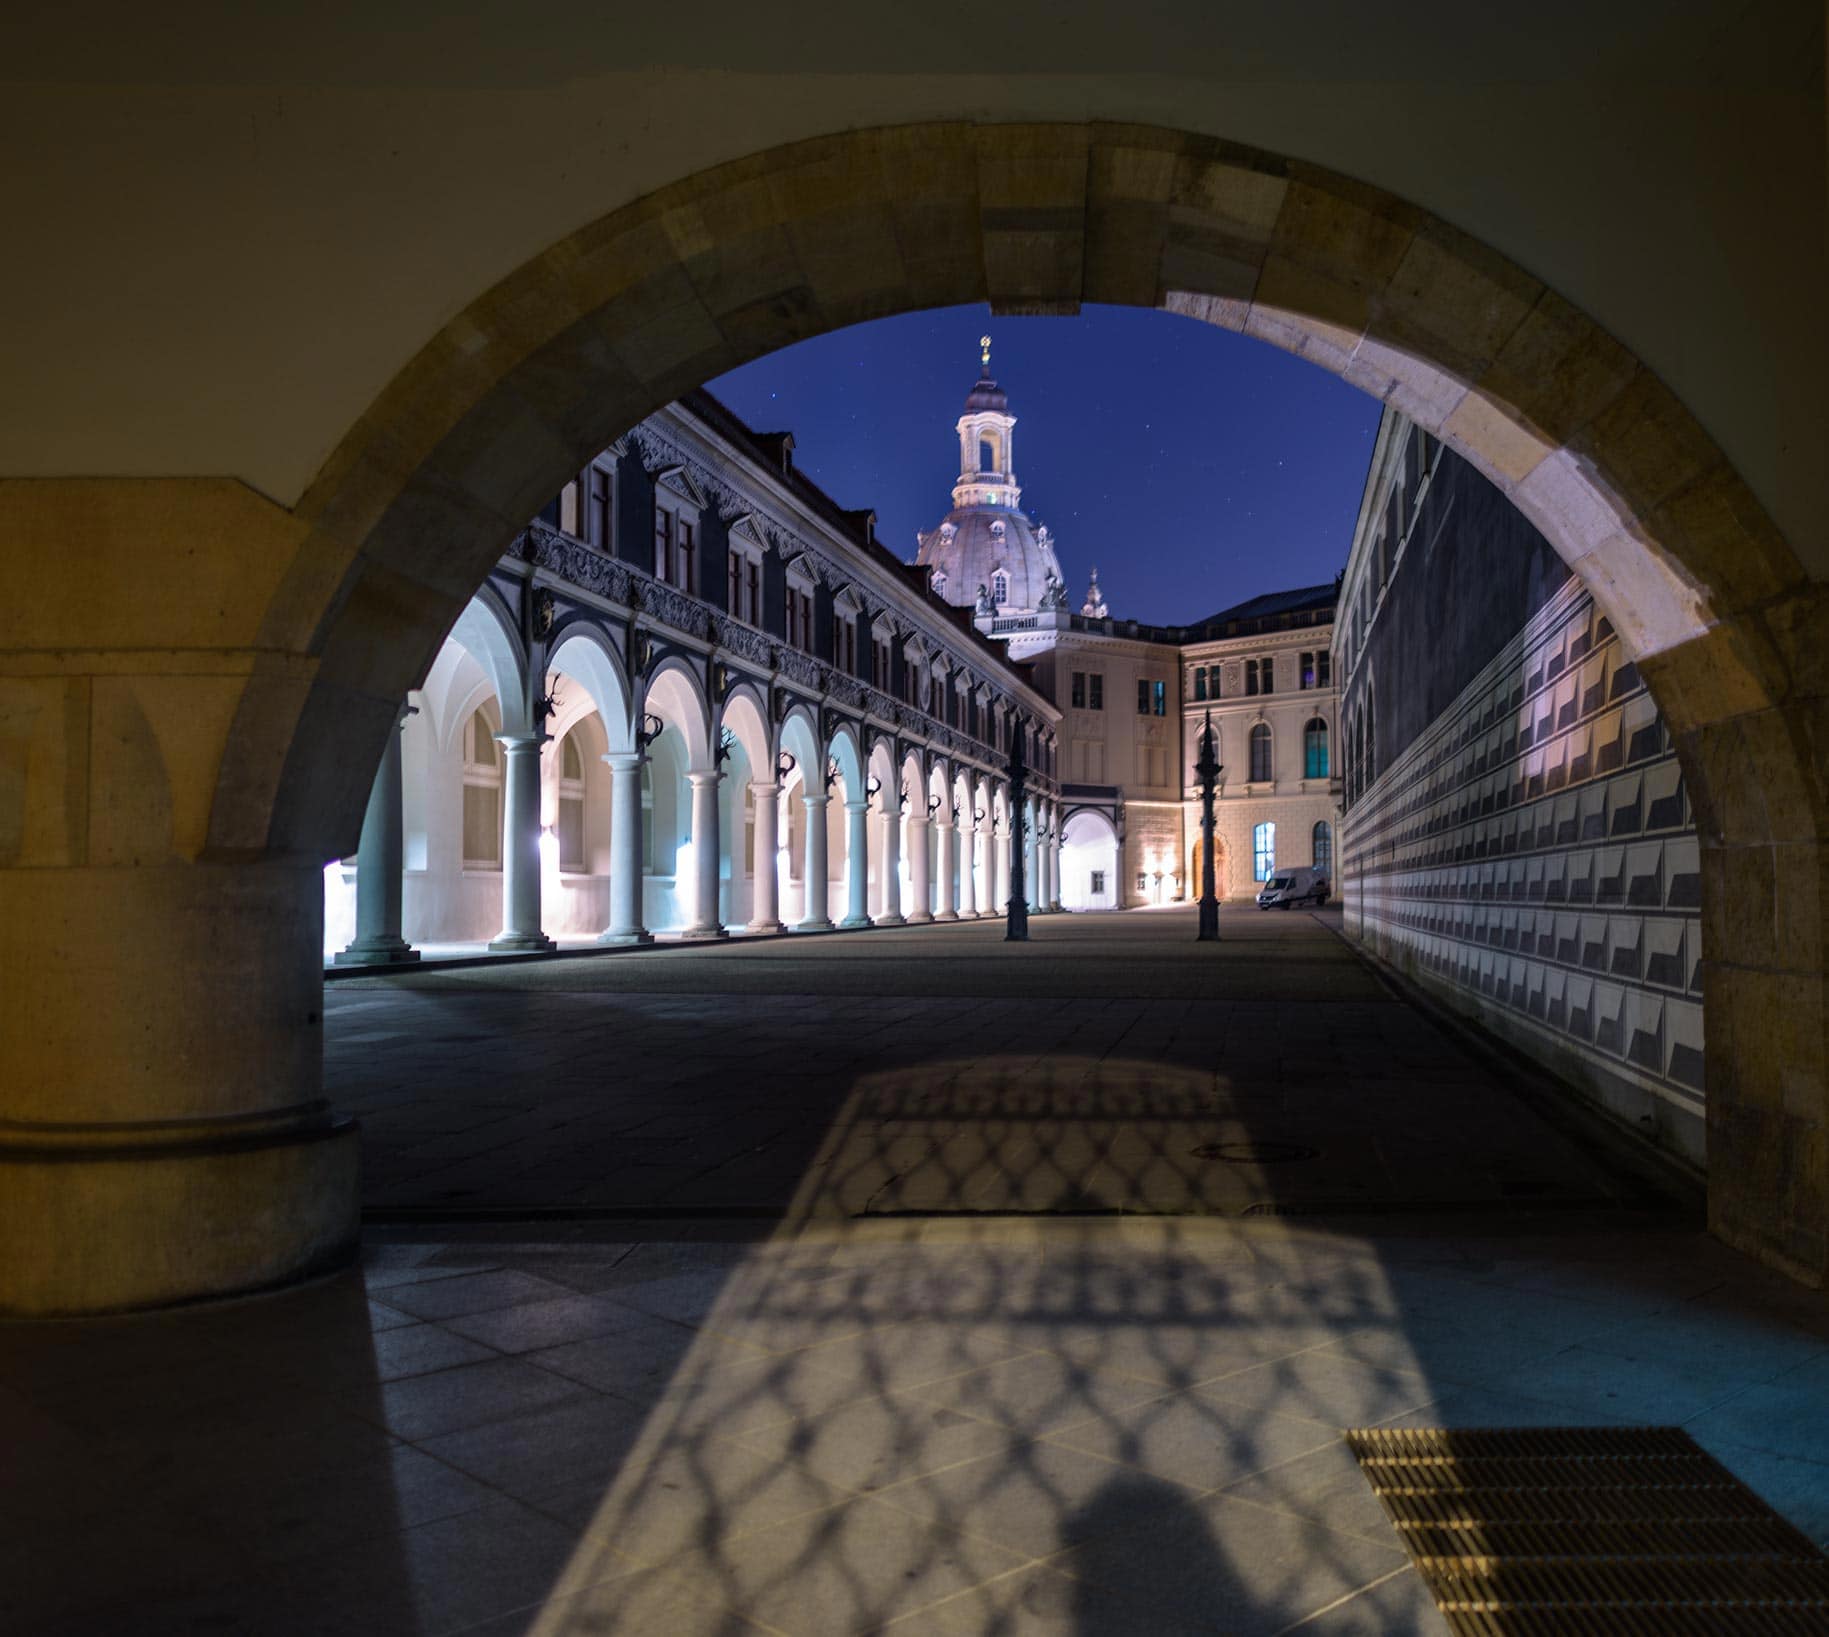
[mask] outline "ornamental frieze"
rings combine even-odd
[[[679,631],[703,639],[709,635],[711,626],[710,611],[706,605],[671,587],[649,580],[642,583],[640,605],[644,612]]]

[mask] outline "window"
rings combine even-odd
[[[585,874],[587,867],[584,844],[584,819],[585,797],[584,768],[575,733],[566,735],[561,747],[561,777],[559,785],[558,823],[559,863],[561,871]]]
[[[1197,701],[1205,701],[1208,696],[1208,682],[1207,669],[1203,667],[1195,667],[1193,671],[1193,698]]]
[[[609,473],[594,465],[588,470],[589,497],[586,527],[588,542],[604,552],[610,551],[612,542]]]
[[[745,574],[746,599],[742,617],[753,625],[761,625],[761,565],[758,559],[746,558]]]
[[[1091,896],[1102,896],[1105,891],[1106,872],[1099,870],[1090,871],[1089,890]]]
[[[891,674],[891,656],[890,645],[886,640],[874,639],[872,645],[872,684],[878,688],[886,691],[890,688]]]
[[[1318,821],[1313,825],[1312,836],[1313,862],[1315,868],[1331,877],[1332,855],[1332,841],[1330,825],[1325,821]]]
[[[1249,778],[1251,782],[1268,782],[1272,780],[1272,746],[1271,731],[1267,724],[1260,722],[1252,727],[1249,737]]]
[[[1137,715],[1150,715],[1150,685],[1148,679],[1141,678],[1137,679]]]
[[[1088,673],[1088,692],[1089,710],[1103,711],[1103,673]]]
[[[1275,868],[1275,823],[1265,822],[1255,826],[1253,832],[1254,878],[1260,882],[1268,880]]]
[[[1086,705],[1086,672],[1076,671],[1071,674],[1071,704],[1073,708],[1084,709]]]
[[[1325,688],[1331,685],[1331,653],[1324,649],[1317,654],[1317,686]]]
[[[1260,670],[1261,692],[1266,695],[1274,693],[1274,657],[1264,657],[1261,662]]]
[[[833,648],[832,657],[834,665],[847,675],[856,675],[857,669],[856,623],[854,618],[845,612],[834,612],[833,625]]]
[[[991,593],[993,604],[1000,607],[1007,603],[1010,593],[1010,583],[1008,574],[1002,570],[998,570],[992,575]]]
[[[1139,873],[1136,878],[1136,889],[1139,894],[1147,893],[1148,888],[1148,877],[1146,873]]]
[[[1314,689],[1317,684],[1316,657],[1313,652],[1303,652],[1300,657],[1298,686],[1300,690]]]
[[[980,439],[978,450],[978,470],[982,473],[995,473],[998,469],[996,459],[996,442],[988,436]]]
[[[1318,717],[1308,720],[1304,730],[1304,777],[1310,779],[1327,778],[1329,773],[1328,727],[1324,719]]]
[[[1258,662],[1254,659],[1245,661],[1245,692],[1249,697],[1259,694],[1259,671]]]
[[[935,571],[932,576],[931,585],[933,593],[937,596],[943,596],[947,581],[947,577],[944,571]]]
[[[785,633],[788,644],[803,651],[810,651],[812,644],[812,594],[810,585],[789,577],[785,592]]]
[[[1159,680],[1151,682],[1152,715],[1163,718],[1166,714],[1166,682]]]
[[[499,869],[501,865],[501,794],[502,778],[500,750],[494,739],[492,724],[481,709],[473,714],[466,729],[463,774],[463,865],[467,868]]]
[[[732,550],[727,557],[726,609],[734,617],[741,617],[741,603],[743,560],[740,554]]]
[[[654,572],[658,579],[688,594],[694,593],[694,557],[695,527],[692,521],[657,505],[655,512],[655,541]]]

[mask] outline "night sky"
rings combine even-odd
[[[1079,318],[990,318],[986,307],[944,308],[853,327],[788,348],[711,382],[710,390],[757,431],[792,430],[797,465],[844,507],[875,507],[880,541],[909,561],[916,555],[916,529],[931,529],[946,512],[959,465],[954,423],[978,371],[978,337],[992,334],[992,369],[1015,413],[1014,462],[1026,512],[1053,531],[1076,611],[1095,563],[1114,616],[1160,623],[1185,623],[1260,593],[1329,581],[1345,566],[1380,406],[1345,382],[1276,348],[1190,319],[1129,308],[1087,307]]]

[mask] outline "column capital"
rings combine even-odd
[[[518,751],[524,753],[530,749],[537,750],[549,742],[551,736],[543,731],[527,733],[498,733],[492,736],[508,753],[512,754]]]
[[[710,770],[692,770],[685,775],[690,786],[696,788],[719,785],[725,776],[720,768]]]
[[[780,792],[780,787],[776,782],[770,781],[751,780],[748,787],[750,794],[758,799],[765,799],[769,797],[777,796]]]
[[[634,751],[613,752],[602,755],[601,760],[617,772],[635,772],[648,763],[649,759],[644,751]]]
[[[871,801],[867,798],[847,798],[845,805],[847,811],[853,813],[862,811],[867,812],[871,806]]]
[[[825,791],[816,792],[809,786],[803,786],[802,799],[804,805],[810,808],[827,806],[831,800],[830,793]]]

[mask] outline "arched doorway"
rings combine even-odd
[[[173,1164],[212,1155],[221,1120],[262,1122],[261,1197],[298,1201],[270,1243],[201,1249],[178,1277],[131,1254],[129,1238],[162,1209],[124,1170],[99,1192],[72,1185],[32,1191],[35,1237],[123,1245],[104,1303],[118,1305],[270,1282],[347,1251],[353,1232],[354,1147],[321,1104],[310,1003],[271,1005],[230,1042],[197,974],[225,963],[278,996],[316,993],[321,860],[351,851],[384,733],[510,534],[598,448],[689,385],[802,336],[917,306],[964,299],[1064,311],[1091,300],[1157,307],[1284,345],[1400,407],[1488,475],[1578,570],[1632,652],[1677,740],[1704,829],[1707,959],[1715,965],[1708,1052],[1713,1224],[1725,1237],[1815,1278],[1829,1270],[1829,1172],[1815,1135],[1829,1120],[1820,894],[1797,913],[1809,936],[1778,941],[1731,930],[1721,898],[1728,877],[1819,881],[1825,828],[1812,667],[1826,606],[1788,543],[1689,408],[1617,341],[1517,265],[1412,205],[1343,176],[1209,137],[1130,126],[1028,124],[854,130],[680,179],[539,253],[437,332],[351,428],[282,524],[248,531],[286,562],[261,608],[259,648],[292,666],[258,668],[211,721],[215,753],[146,763],[146,823],[187,826],[183,864],[9,883],[10,921],[62,927],[76,955],[28,962],[18,1004],[43,1020],[13,1079],[34,1089],[6,1107],[14,1118],[185,1126]],[[171,896],[216,904],[208,953],[119,934],[140,890],[150,924],[176,925]],[[110,1034],[65,999],[96,957],[108,982],[141,996],[145,1018]],[[898,237],[915,177],[961,205],[913,269]],[[180,1064],[248,1064],[228,1102],[201,1107]],[[765,242],[785,247],[765,290],[719,277]],[[1040,253],[1009,222],[1026,209],[1057,223]],[[31,1311],[39,1299],[14,1286],[0,1299]],[[795,246],[828,242],[847,252],[823,258]],[[987,162],[1001,180],[990,193],[975,184]]]
[[[1070,813],[1064,824],[1060,849],[1060,903],[1068,911],[1114,909],[1122,906],[1121,853],[1117,833],[1109,817],[1095,810],[1083,809]]]
[[[1198,901],[1203,892],[1203,875],[1202,871],[1203,845],[1197,821],[1194,826],[1194,835],[1189,844],[1185,896]],[[1214,837],[1215,892],[1222,902],[1227,896],[1227,871],[1228,859],[1224,839],[1216,830]]]

